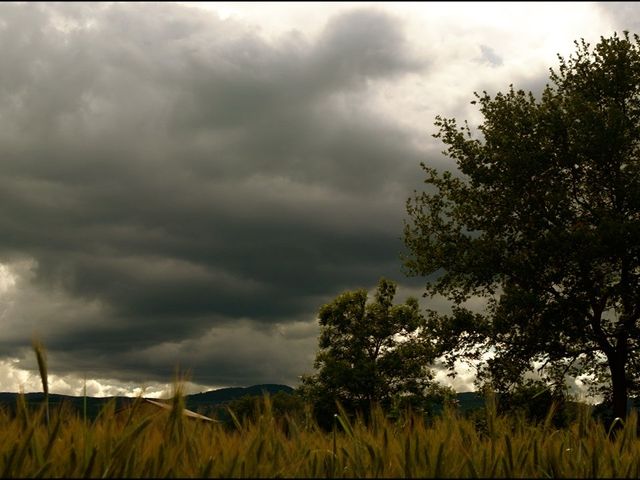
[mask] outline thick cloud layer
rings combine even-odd
[[[316,311],[346,288],[373,287],[381,275],[401,282],[405,293],[420,294],[422,281],[403,278],[400,258],[405,199],[422,183],[421,161],[452,169],[452,163],[440,156],[441,145],[430,138],[435,114],[478,121],[477,112],[469,108],[473,90],[503,90],[510,83],[540,91],[556,53],[566,51],[577,27],[598,25],[600,9],[589,5],[508,7],[510,19],[535,24],[535,16],[561,21],[562,29],[547,22],[529,36],[521,27],[495,28],[499,5],[446,7],[428,3],[429,21],[400,7],[393,15],[387,6],[336,7],[332,15],[318,14],[312,36],[303,27],[269,35],[242,17],[223,18],[201,9],[171,4],[25,4],[0,4],[0,246],[0,388],[13,389],[36,368],[28,345],[37,334],[49,349],[50,369],[66,394],[86,375],[96,392],[118,392],[133,385],[171,381],[176,366],[190,371],[193,383],[205,386],[242,385],[266,382],[296,383],[299,375],[311,370],[317,339]],[[309,16],[317,15],[322,6],[309,6]],[[548,50],[554,34],[561,39]]]
[[[58,370],[130,380],[167,380],[177,363],[193,370],[194,380],[209,384],[247,384],[262,381],[291,382],[310,367],[317,331],[313,321],[318,307],[343,289],[373,285],[382,274],[398,278],[401,226],[407,185],[413,185],[420,157],[407,133],[366,108],[367,94],[375,82],[427,70],[425,59],[407,56],[400,22],[376,10],[355,10],[329,20],[319,37],[311,42],[297,31],[268,41],[243,24],[176,5],[6,5],[1,6],[0,46],[0,148],[0,260],[19,282],[3,295],[8,299],[0,345],[6,355],[22,356],[33,332],[41,335]],[[290,338],[288,332],[297,325],[301,338]]]

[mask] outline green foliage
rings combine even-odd
[[[460,358],[478,359],[483,352],[492,351],[495,357],[486,362],[479,378],[505,393],[540,361],[545,367],[538,369],[548,383],[562,386],[567,375],[591,374],[594,390],[603,384],[618,416],[625,417],[627,394],[638,392],[640,325],[640,39],[625,37],[602,38],[596,46],[576,42],[576,53],[567,60],[561,57],[558,71],[551,70],[550,81],[539,98],[512,87],[505,93],[475,95],[484,119],[476,135],[468,125],[460,126],[455,120],[437,117],[438,137],[447,147],[445,154],[456,161],[460,173],[440,172],[425,165],[427,190],[406,202],[410,219],[405,226],[405,242],[410,252],[405,261],[410,273],[430,278],[426,292],[446,296],[454,305],[450,315],[429,314],[429,329],[449,364]],[[483,313],[471,312],[464,303],[472,297],[481,297],[488,303]]]
[[[373,302],[367,303],[367,290],[345,292],[319,310],[321,331],[315,367],[318,371],[314,376],[305,376],[300,390],[304,397],[314,404],[316,414],[325,426],[329,426],[338,402],[349,412],[366,412],[375,402],[387,409],[398,399],[418,405],[424,397],[425,388],[429,386],[432,376],[426,365],[433,359],[430,347],[422,337],[424,321],[415,298],[408,298],[404,304],[393,305],[396,287],[393,282],[381,278]]]
[[[513,385],[510,390],[500,393],[496,398],[496,406],[499,413],[512,416],[523,416],[528,421],[535,423],[541,423],[547,420],[551,421],[555,427],[566,427],[576,416],[576,403],[570,400],[564,391],[553,388],[541,380],[534,380],[528,379],[520,383]]]
[[[434,382],[428,385],[420,395],[408,395],[396,394],[392,399],[391,405],[385,411],[389,419],[402,419],[408,412],[417,413],[421,413],[423,417],[426,421],[431,421],[443,413],[446,408],[457,408],[456,392],[453,388]]]
[[[216,409],[215,418],[227,419],[228,410],[231,410],[238,419],[242,421],[255,421],[264,413],[263,408],[265,404],[265,396],[249,395],[228,402]],[[275,418],[283,419],[287,416],[299,422],[305,417],[305,403],[301,396],[297,393],[287,393],[282,391],[268,396],[271,412]]]

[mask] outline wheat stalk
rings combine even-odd
[[[49,397],[48,380],[47,365],[46,352],[42,344],[39,340],[33,339],[33,346],[36,356],[40,375],[43,389],[45,397],[44,399],[46,418],[47,427],[49,427],[50,422],[49,411]]]

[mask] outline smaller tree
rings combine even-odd
[[[385,279],[380,279],[373,302],[367,304],[367,293],[365,289],[345,292],[319,310],[320,329],[319,348],[314,366],[318,370],[316,374],[303,377],[300,391],[313,404],[316,416],[321,424],[329,422],[335,412],[337,400],[349,412],[367,412],[374,402],[387,409],[400,398],[414,405],[418,404],[432,380],[432,373],[426,366],[434,359],[431,350],[421,335],[424,319],[420,313],[416,298],[408,298],[404,304],[393,305],[396,288],[395,283]]]
[[[275,418],[281,420],[287,416],[293,419],[299,420],[304,418],[305,403],[298,393],[289,393],[282,391],[278,392],[267,396],[269,401],[271,414]],[[257,421],[261,414],[263,414],[266,406],[266,395],[247,395],[242,397],[232,400],[222,405],[221,410],[227,411],[228,408],[235,414],[238,419],[242,420],[246,419],[253,422]]]
[[[553,425],[557,427],[565,427],[575,414],[571,412],[572,404],[565,390],[555,385],[550,385],[539,379],[523,379],[519,383],[512,385],[510,389],[499,393],[497,397],[498,403],[498,412],[504,414],[520,414],[530,421],[539,423],[545,421],[551,412]]]

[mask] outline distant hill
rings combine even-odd
[[[481,393],[477,392],[465,392],[456,394],[459,408],[463,412],[468,412],[468,411],[480,408],[484,408],[485,404],[485,400]],[[595,413],[604,415],[611,414],[610,409],[604,404],[593,405]],[[640,410],[640,398],[630,398],[627,403],[627,407],[629,411],[633,408]]]
[[[185,396],[185,408],[196,411],[200,408],[213,407],[249,395],[274,394],[281,391],[290,394],[294,389],[286,385],[272,384],[263,384],[246,387],[238,387],[224,388]],[[129,397],[118,396],[114,397],[86,397],[87,413],[88,418],[95,418],[103,407],[110,401],[114,401],[117,410],[131,403],[135,398]],[[67,404],[81,413],[84,407],[85,397],[49,394],[49,406],[54,407],[63,403]],[[19,394],[5,392],[0,394],[0,406],[11,410],[15,410]],[[27,405],[32,406],[40,405],[44,399],[44,393],[28,393],[24,395]]]
[[[130,403],[133,399],[129,397],[116,396],[114,397],[86,397],[87,415],[90,418],[95,418],[104,406],[110,401],[114,401],[117,410]],[[64,403],[82,413],[85,400],[85,397],[79,397],[55,394],[49,394],[49,404],[52,409]],[[0,407],[9,409],[11,411],[15,410],[19,394],[15,393],[0,393]],[[41,405],[45,397],[43,393],[27,393],[24,395],[26,404],[31,407]]]
[[[295,390],[290,386],[278,384],[262,384],[246,387],[237,387],[223,388],[185,396],[185,405],[189,410],[198,411],[211,411],[215,407],[246,396],[260,396],[266,393],[273,395],[279,392],[291,393]],[[86,397],[87,411],[88,418],[94,418],[108,402],[114,401],[117,410],[131,403],[134,399],[130,397],[117,396],[115,397]],[[486,403],[481,393],[475,392],[463,392],[456,395],[460,410],[465,413],[475,409],[483,408]],[[49,399],[50,406],[54,407],[63,403],[67,404],[81,413],[85,401],[84,397],[50,394]],[[0,408],[15,409],[19,393],[0,393]],[[28,393],[24,395],[26,403],[31,406],[37,406],[41,404],[44,398],[44,393]],[[640,399],[629,399],[629,408],[634,407],[640,410]],[[608,411],[604,405],[596,405],[596,412],[603,415],[607,415]]]
[[[457,394],[456,397],[458,404],[459,409],[464,413],[474,409],[483,408],[485,405],[485,400],[481,393],[477,392],[463,392]]]
[[[273,384],[262,384],[248,387],[229,387],[201,393],[189,395],[185,397],[186,408],[197,412],[199,408],[211,407],[222,404],[246,396],[260,396],[266,393],[272,395],[280,392],[291,393],[295,390],[287,385]]]
[[[274,384],[261,384],[248,387],[234,387],[224,388],[186,396],[187,402],[215,404],[222,403],[249,395],[263,395],[264,393],[273,394],[282,391],[286,393],[291,393],[294,389],[286,385]]]

